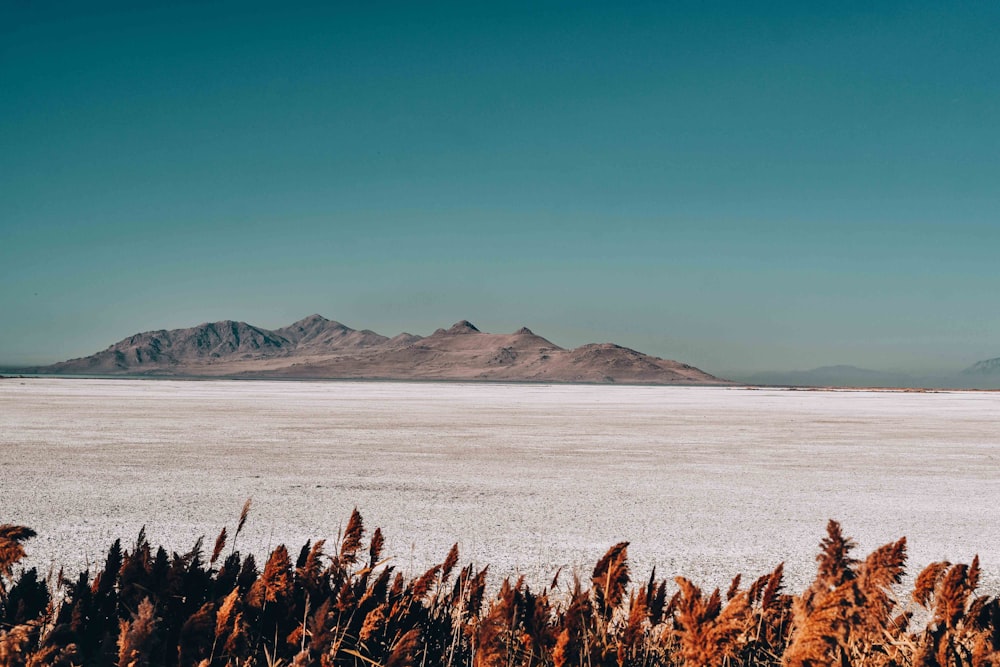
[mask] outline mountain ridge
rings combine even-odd
[[[240,321],[222,320],[179,329],[146,331],[128,336],[94,354],[49,365],[21,370],[36,373],[123,375],[343,379],[513,381],[663,384],[733,384],[688,364],[648,355],[613,343],[593,343],[566,350],[524,327],[508,334],[485,333],[466,319],[424,337],[403,332],[391,338],[367,329],[358,330],[315,313],[284,327],[268,329]]]

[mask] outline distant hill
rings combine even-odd
[[[932,374],[913,375],[868,369],[847,365],[827,366],[809,370],[761,372],[735,379],[752,384],[769,386],[813,387],[878,388],[984,389],[1000,389],[1000,358],[980,362],[961,372],[939,372]]]
[[[229,319],[182,329],[151,331],[132,335],[92,355],[47,366],[22,370],[35,373],[113,375],[376,379],[411,379],[669,384],[730,384],[687,364],[654,357],[612,343],[592,344],[566,350],[524,327],[510,334],[483,333],[465,319],[424,338],[405,332],[391,338],[366,329],[360,331],[316,314],[274,331]]]
[[[821,367],[809,370],[756,373],[744,379],[754,384],[779,386],[848,387],[907,387],[916,385],[916,378],[905,374],[886,372],[847,365],[834,365]]]
[[[1000,378],[1000,357],[980,361],[962,371],[963,375],[995,377]]]
[[[1000,357],[980,361],[965,369],[961,373],[961,381],[969,386],[980,388],[996,389],[1000,389]]]

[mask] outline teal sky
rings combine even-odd
[[[911,372],[954,370],[1000,353],[1000,4],[992,2],[920,3],[571,2],[471,3],[36,2],[0,0],[0,363],[40,363],[89,354],[134,332],[228,318],[276,328],[315,311],[357,328],[425,334],[465,317],[488,331],[512,331],[524,324],[564,346],[609,340],[724,374],[844,363]]]

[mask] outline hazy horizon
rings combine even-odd
[[[104,2],[80,4],[5,3],[0,13],[0,234],[0,366],[45,364],[94,353],[133,333],[231,318],[274,329],[313,313],[391,336],[404,330],[423,335],[464,318],[493,333],[526,326],[564,347],[609,341],[729,377],[770,370],[801,370],[840,364],[919,375],[953,372],[1000,354],[997,254],[1000,243],[1000,46],[993,37],[1000,4],[848,3],[813,8],[797,3],[438,3],[320,4]]]

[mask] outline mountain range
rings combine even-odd
[[[190,376],[228,377],[512,381],[663,384],[731,384],[690,365],[647,355],[612,343],[590,344],[571,349],[562,348],[524,327],[510,334],[484,333],[465,319],[425,337],[403,333],[390,338],[367,329],[357,330],[319,315],[312,315],[290,325],[272,330],[237,321],[225,320],[182,329],[149,331],[132,335],[93,355],[21,371],[51,374]]]
[[[92,355],[47,366],[15,369],[23,373],[82,375],[136,375],[159,376],[501,381],[666,384],[733,384],[687,364],[648,355],[612,343],[590,344],[566,350],[524,327],[510,334],[484,333],[465,319],[425,337],[403,332],[390,338],[368,329],[358,330],[316,314],[274,330],[228,319],[181,329],[151,331],[134,334]],[[766,386],[837,387],[908,387],[1000,389],[1000,357],[980,361],[960,372],[924,377],[837,364],[808,370],[762,372],[733,378],[739,382]]]

